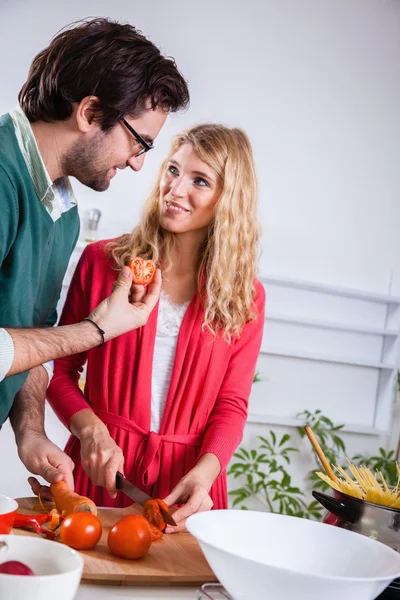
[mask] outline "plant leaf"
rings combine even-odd
[[[284,434],[279,444],[279,447],[282,447],[285,443],[289,441],[291,436],[288,434]]]

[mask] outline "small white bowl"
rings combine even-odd
[[[356,533],[321,523],[298,518],[262,512],[234,510],[217,510],[195,514],[187,519],[187,528],[198,540],[207,560],[216,576],[235,600],[286,600],[290,598],[309,600],[373,600],[396,578],[400,576],[400,554],[383,544]]]
[[[20,561],[32,569],[36,576],[28,576],[5,574],[0,573],[0,598],[10,600],[43,600],[47,598],[53,598],[57,600],[74,600],[79,585],[84,564],[83,558],[79,553],[65,545],[37,537],[10,535],[0,535],[0,542],[5,542],[7,547],[0,548],[0,563],[12,560]]]

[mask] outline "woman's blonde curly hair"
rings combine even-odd
[[[145,204],[141,222],[130,234],[126,234],[109,244],[108,248],[118,268],[129,263],[130,259],[135,256],[153,260],[161,269],[164,275],[171,267],[171,251],[177,242],[176,235],[160,227],[160,181],[173,154],[184,144],[191,144],[199,158],[216,172],[221,194],[216,206],[214,219],[209,227],[207,237],[199,251],[197,276],[198,288],[205,312],[204,327],[215,333],[219,330],[229,342],[231,336],[238,337],[246,321],[255,318],[254,297],[255,292],[254,283],[258,262],[260,229],[257,214],[257,181],[250,141],[242,130],[214,124],[203,124],[194,127],[177,136],[174,140],[169,154],[161,166],[154,186]]]

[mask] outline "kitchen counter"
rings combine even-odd
[[[156,588],[150,587],[120,586],[96,585],[86,584],[82,583],[79,588],[75,600],[104,600],[123,599],[146,600],[197,600],[199,596],[196,588],[187,588],[165,587]]]
[[[150,600],[199,600],[200,594],[197,588],[189,588],[163,587],[155,588],[151,587],[117,586],[99,585],[81,584],[74,600],[112,600],[117,599]],[[400,596],[400,592],[395,590],[388,589],[381,595],[376,600],[399,600]],[[215,598],[221,598],[223,597],[215,593]],[[206,600],[206,596],[201,596],[202,600]]]
[[[199,600],[199,597],[206,600],[206,596],[201,596],[197,588],[187,587],[189,588],[163,587],[156,588],[150,587],[120,586],[81,584],[74,600],[107,600],[122,599],[145,600]],[[400,592],[395,590],[388,589],[381,595],[376,600],[399,600],[400,596]],[[215,598],[222,598],[216,594]]]

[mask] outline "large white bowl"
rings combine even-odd
[[[400,576],[400,554],[387,546],[361,535],[329,525],[297,518],[261,512],[234,510],[217,510],[195,514],[187,520],[187,528],[198,540],[211,568],[220,581],[235,600],[287,600],[291,598],[309,600],[373,600],[396,578]]]
[[[6,542],[8,549],[0,548],[0,563],[12,560],[23,562],[33,570],[36,575],[32,576],[11,575],[0,573],[0,600],[43,600],[51,598],[55,600],[74,600],[80,581],[84,563],[82,556],[77,552],[62,544],[37,537],[32,537],[12,535],[0,535],[0,542]]]

